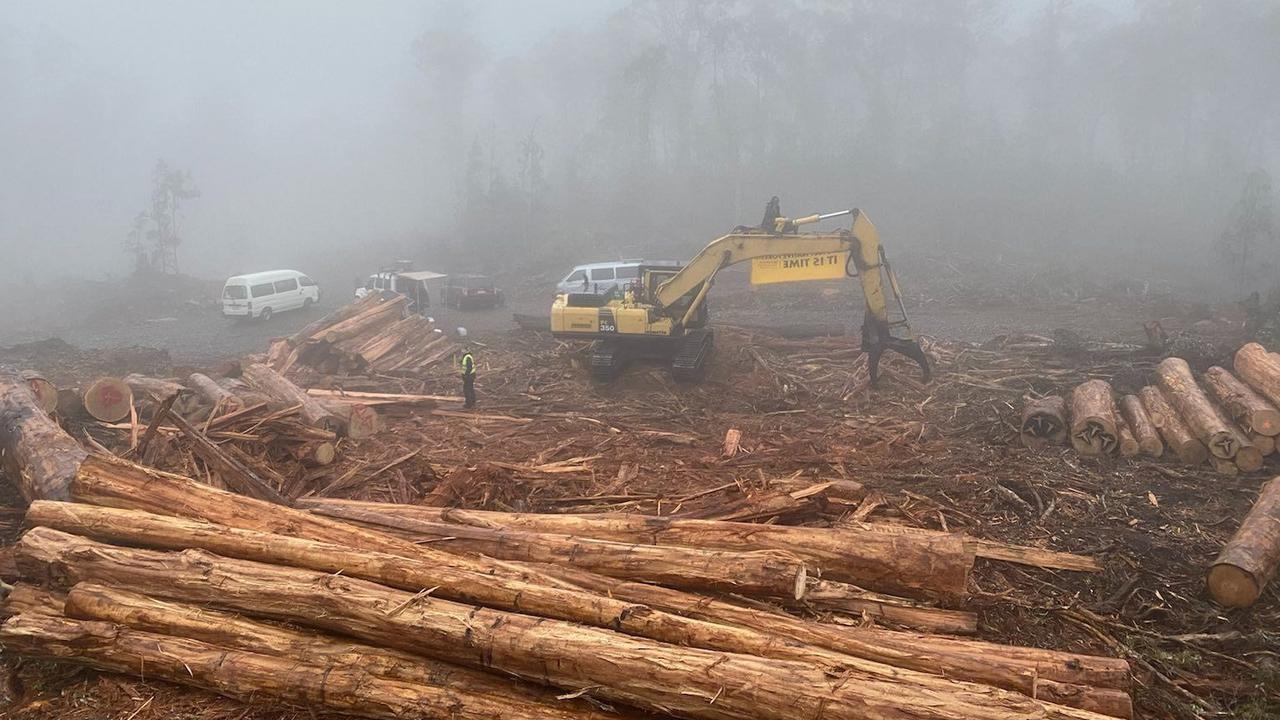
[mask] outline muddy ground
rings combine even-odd
[[[709,379],[697,387],[677,386],[656,366],[633,366],[615,386],[597,387],[582,377],[582,350],[535,332],[511,330],[510,312],[544,313],[549,297],[541,286],[508,285],[509,308],[458,315],[479,340],[481,411],[519,419],[471,421],[429,416],[404,416],[380,437],[347,447],[333,473],[362,475],[415,448],[421,455],[373,481],[347,485],[341,496],[413,502],[460,468],[480,468],[454,500],[465,507],[554,511],[588,508],[653,511],[667,499],[730,483],[762,488],[779,478],[855,479],[884,498],[867,519],[962,531],[980,537],[1097,555],[1107,568],[1100,574],[1050,572],[980,561],[966,607],[978,611],[983,638],[1128,657],[1134,665],[1139,718],[1280,717],[1280,593],[1274,585],[1252,609],[1226,612],[1207,600],[1203,571],[1249,507],[1268,471],[1227,479],[1167,462],[1081,458],[1065,450],[1036,454],[1016,445],[1013,424],[1022,393],[1062,391],[1089,376],[1108,377],[1122,391],[1133,392],[1156,357],[1139,348],[1143,320],[1160,319],[1171,331],[1205,321],[1229,338],[1242,320],[1231,304],[1211,308],[1143,287],[1093,287],[1065,278],[1037,283],[1003,279],[908,282],[913,320],[938,364],[938,381],[924,388],[902,379],[871,390],[859,381],[854,336],[800,340],[781,338],[798,327],[854,328],[860,320],[859,299],[842,283],[750,290],[742,273],[727,273],[715,290],[713,313],[722,330]],[[165,684],[24,662],[9,689],[18,701],[3,717],[252,720],[313,717],[309,710],[234,703]],[[0,361],[20,359],[67,379],[132,363],[152,363],[144,372],[163,373],[163,365],[202,364],[265,348],[264,338],[286,334],[311,316],[283,315],[265,324],[228,324],[214,314],[197,314],[176,320],[62,333],[76,343],[102,347],[155,344],[170,356],[139,349],[89,353],[51,343],[0,352]],[[552,476],[484,467],[489,460],[520,466],[584,457],[582,471]],[[457,380],[442,367],[417,383],[414,390],[455,393]],[[1067,352],[1029,334],[1050,337],[1064,328],[1094,342]],[[719,458],[718,445],[730,427],[742,430],[745,453],[733,459]],[[890,367],[909,377],[912,368],[893,360]],[[839,512],[820,522],[840,522]]]

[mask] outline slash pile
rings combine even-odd
[[[464,513],[318,501],[313,508],[349,521],[257,500],[112,458],[91,455],[81,463],[70,488],[71,502],[34,501],[27,513],[28,531],[15,548],[21,583],[9,597],[0,640],[11,651],[198,685],[235,697],[266,696],[369,717],[472,718],[507,716],[546,718],[633,717],[633,710],[690,718],[1058,719],[1085,720],[1130,716],[1128,663],[1120,660],[937,635],[804,620],[761,602],[804,602],[845,579],[920,597],[947,593],[975,550],[965,540],[941,533],[779,527],[715,521]]]

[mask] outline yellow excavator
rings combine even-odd
[[[719,270],[741,262],[753,261],[753,276],[759,266],[780,275],[768,281],[838,276],[857,277],[867,305],[861,330],[861,346],[868,356],[871,382],[878,380],[878,363],[885,349],[910,357],[920,366],[925,383],[931,379],[931,369],[925,354],[911,332],[898,283],[879,240],[877,230],[865,214],[856,209],[792,218],[783,217],[776,196],[768,204],[760,227],[741,226],[712,242],[682,268],[640,266],[638,279],[619,294],[566,293],[556,296],[551,309],[551,329],[556,338],[594,341],[590,364],[593,378],[611,382],[630,359],[654,359],[670,362],[672,377],[678,381],[698,381],[704,376],[713,347],[714,331],[708,326],[707,297]],[[851,217],[850,228],[826,232],[799,233],[798,227],[845,216]],[[891,321],[886,304],[885,278],[901,317]]]

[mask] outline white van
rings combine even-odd
[[[268,319],[275,313],[308,307],[319,301],[320,289],[314,280],[299,272],[291,270],[277,270],[230,277],[225,283],[222,298],[222,315],[229,317],[238,317]]]
[[[652,261],[640,259],[627,259],[617,261],[592,263],[575,266],[571,272],[557,284],[557,293],[577,293],[608,294],[616,288],[620,289],[640,278],[640,267],[665,267],[678,268],[684,265],[678,261],[662,260]]]

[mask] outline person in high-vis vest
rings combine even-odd
[[[461,359],[461,363],[463,386],[463,393],[465,401],[464,406],[467,408],[474,408],[476,400],[474,386],[474,382],[476,373],[475,360],[469,347],[464,352]]]

